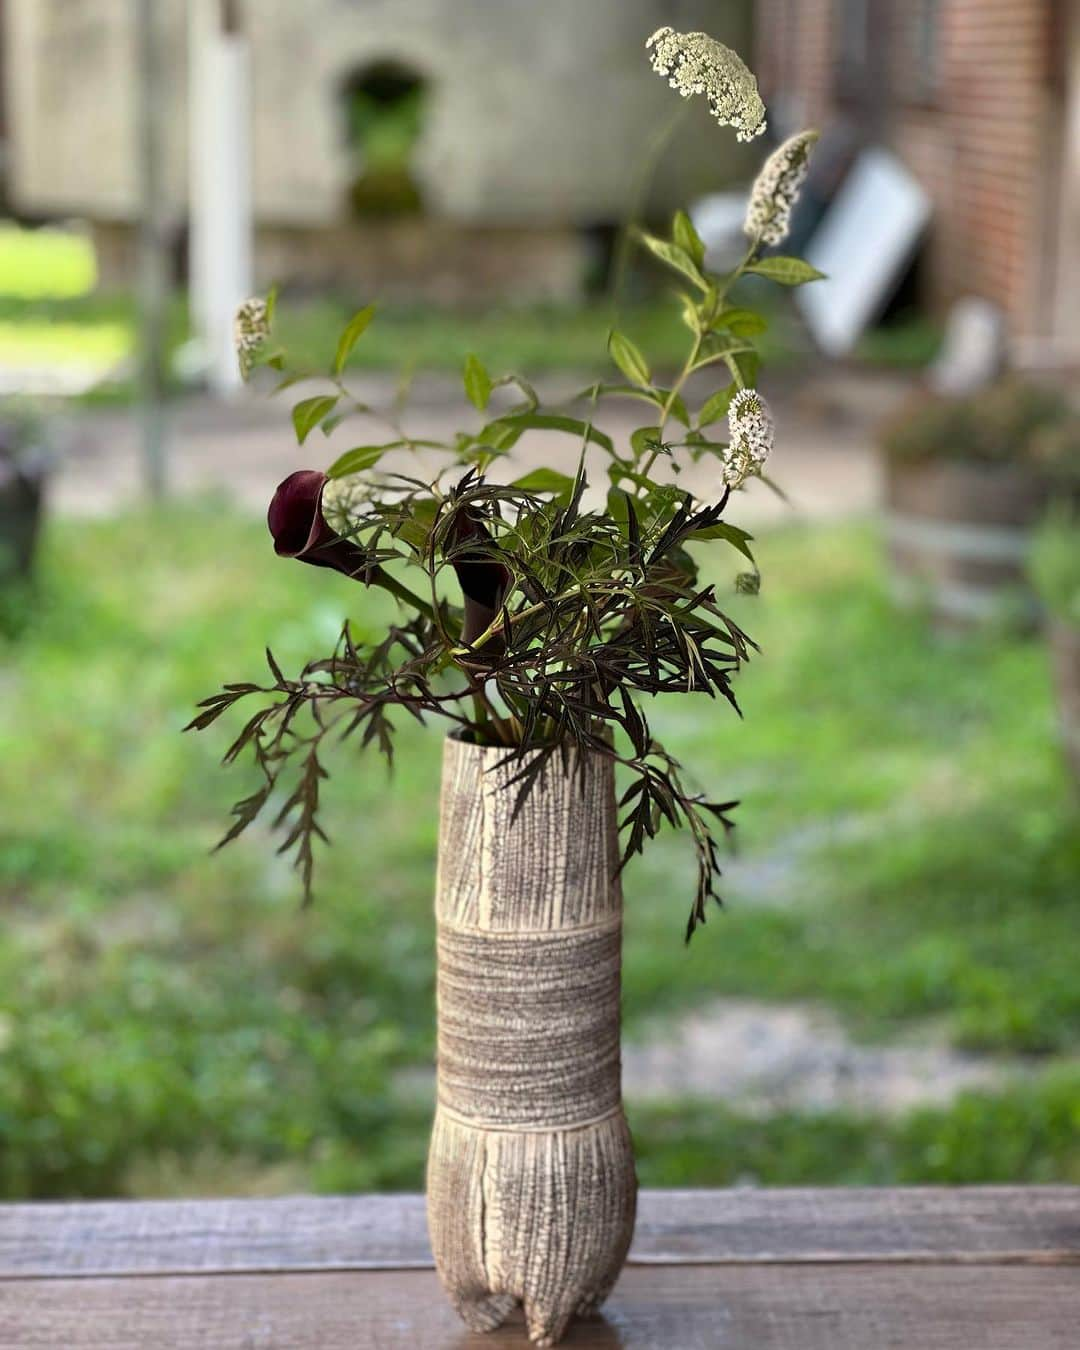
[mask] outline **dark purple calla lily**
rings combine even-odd
[[[328,479],[326,474],[315,470],[298,470],[290,475],[278,486],[268,510],[267,521],[277,554],[314,565],[332,568],[347,575],[365,580],[369,565],[366,551],[353,541],[341,536],[328,525],[322,510],[322,495]]]
[[[323,493],[328,480],[327,474],[316,470],[298,470],[287,477],[277,488],[268,510],[267,521],[277,554],[317,566],[328,567],[369,584],[378,584],[431,617],[429,605],[405,589],[378,564],[372,564],[365,550],[354,541],[338,534],[327,522],[322,508]],[[483,547],[494,542],[484,523],[464,509],[458,513],[447,534],[446,549],[464,595],[463,641],[471,646],[488,628],[497,617],[513,578],[509,569],[483,552]],[[483,645],[484,654],[494,657],[504,649],[502,638],[494,634]],[[467,547],[474,540],[478,548]]]
[[[498,615],[512,580],[512,574],[508,568],[482,551],[482,547],[493,543],[491,534],[483,523],[467,510],[461,510],[455,518],[447,535],[447,550],[464,597],[463,642],[471,646],[490,626]],[[505,649],[502,637],[494,634],[484,643],[483,652],[492,656],[499,654]],[[475,550],[465,547],[471,540],[482,546]]]

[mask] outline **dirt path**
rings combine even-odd
[[[872,385],[831,376],[833,382],[805,381],[798,392],[776,403],[778,441],[771,472],[790,497],[788,506],[758,483],[752,484],[729,513],[733,520],[753,526],[789,518],[826,519],[870,510],[879,498],[879,468],[872,448],[873,424],[902,387],[893,379]],[[378,443],[392,437],[385,427],[364,418],[340,427],[328,441],[317,431],[303,448],[296,446],[288,411],[303,390],[274,400],[248,393],[233,405],[196,397],[177,404],[169,412],[169,478],[176,495],[215,491],[261,514],[277,483],[296,467],[326,464],[337,453],[356,444]],[[139,425],[129,410],[86,410],[71,427],[72,448],[53,483],[52,504],[61,514],[104,515],[140,499]],[[406,424],[413,436],[431,437],[479,423],[460,397],[456,380],[430,376],[414,389]],[[506,478],[541,463],[573,472],[579,448],[576,438],[557,433],[531,432],[521,442],[519,453],[499,467]],[[623,441],[642,420],[636,402],[613,401],[605,411],[604,425]],[[392,403],[394,382],[381,375],[355,380],[356,396],[376,407]],[[691,467],[679,480],[711,497],[719,484],[714,460]],[[577,376],[563,376],[546,381],[543,396],[556,402],[582,386]],[[416,473],[417,459],[404,456],[400,462]]]
[[[898,1114],[920,1105],[945,1104],[963,1089],[999,1086],[1011,1076],[1028,1071],[1023,1062],[965,1055],[935,1041],[911,1039],[879,1046],[854,1043],[839,1021],[826,1009],[800,1004],[776,1004],[724,998],[673,1023],[657,1024],[623,1048],[624,1090],[629,1101],[693,1098],[718,1100],[741,1112],[763,1116],[787,1110],[817,1111],[842,1109],[884,1115]]]

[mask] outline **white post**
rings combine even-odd
[[[137,95],[136,159],[139,193],[138,248],[139,274],[138,298],[139,320],[139,403],[145,483],[152,499],[163,498],[166,488],[166,442],[164,414],[167,308],[169,292],[168,258],[170,229],[165,194],[163,156],[165,112],[160,94],[164,59],[158,0],[139,0],[135,11],[136,23]]]
[[[241,386],[233,342],[233,322],[237,306],[251,294],[253,221],[251,179],[251,129],[249,52],[235,0],[190,0],[190,299],[192,318],[211,389],[225,396]]]

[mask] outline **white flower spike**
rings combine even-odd
[[[760,474],[773,448],[775,432],[772,414],[765,399],[754,389],[741,389],[733,396],[728,413],[730,444],[724,460],[723,481],[731,489],[739,488],[750,476]]]
[[[245,382],[249,379],[255,365],[255,359],[260,349],[269,338],[271,330],[270,325],[269,309],[266,300],[259,298],[252,298],[243,302],[238,308],[234,323],[234,341],[241,375]]]
[[[784,141],[766,160],[752,187],[743,232],[750,238],[769,246],[781,244],[789,232],[791,212],[808,171],[810,153],[820,136],[816,130],[804,130]]]
[[[765,109],[759,93],[756,78],[734,51],[702,32],[679,33],[668,26],[657,30],[647,41],[646,48],[652,51],[652,70],[669,78],[669,84],[685,98],[698,94],[705,94],[711,112],[721,125],[730,125],[735,129],[738,141],[749,141],[766,130]]]

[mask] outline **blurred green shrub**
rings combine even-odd
[[[1080,423],[1065,394],[1058,389],[1019,378],[1010,378],[962,399],[928,395],[913,397],[904,409],[882,426],[880,444],[888,457],[908,461],[946,458],[995,463],[1028,463],[1048,476],[1080,480]]]
[[[1080,512],[1062,505],[1052,511],[1035,535],[1030,560],[1030,571],[1037,590],[1048,611],[1062,621],[1080,627]]]

